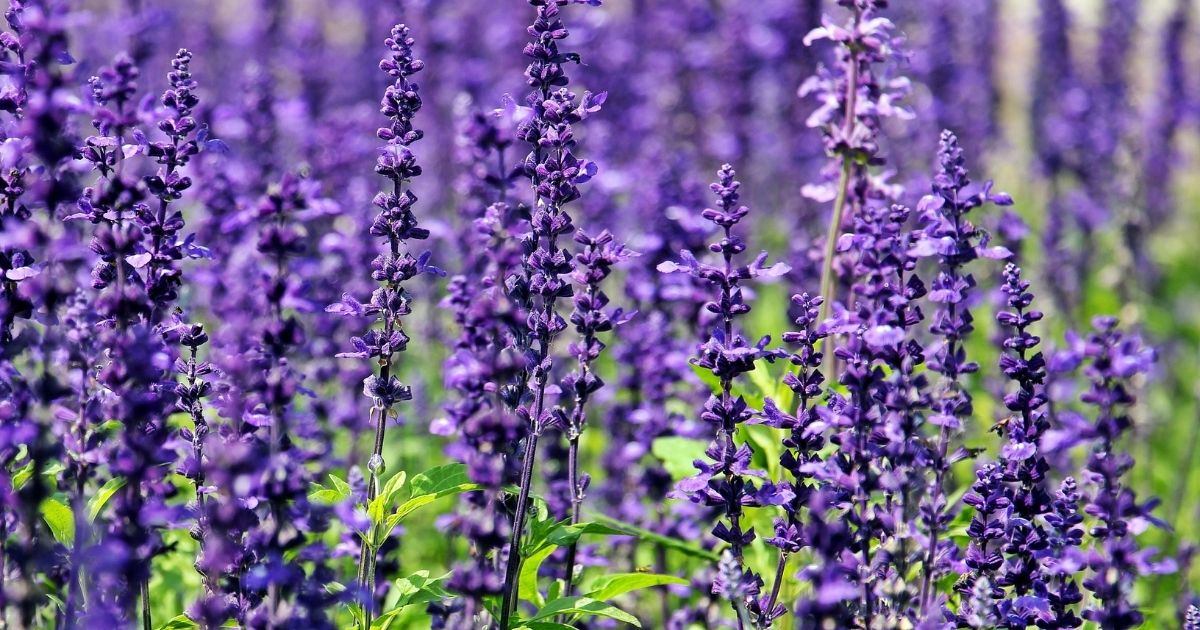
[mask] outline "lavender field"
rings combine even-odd
[[[1200,301],[1200,5],[1184,0],[8,0],[0,37],[0,629],[580,630],[636,627],[674,630],[1200,628]]]

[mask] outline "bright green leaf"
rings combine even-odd
[[[456,463],[434,467],[415,476],[410,483],[412,497],[434,494],[439,495],[456,487],[470,483],[465,465]]]
[[[74,543],[75,529],[74,514],[68,506],[55,499],[45,499],[41,505],[41,512],[54,537],[59,543],[69,547]]]
[[[388,505],[392,504],[405,483],[406,474],[403,470],[388,479],[384,486],[381,496],[385,497]]]
[[[190,630],[199,628],[199,625],[184,614],[180,614],[159,626],[157,630]]]
[[[608,603],[581,596],[572,596],[558,599],[548,603],[537,612],[528,622],[532,622],[550,619],[559,615],[597,616],[609,618],[641,628],[639,620],[632,615]]]
[[[536,606],[543,606],[545,601],[538,587],[538,573],[541,565],[555,550],[555,546],[547,546],[522,560],[518,581],[518,591],[521,598],[531,602]]]
[[[371,630],[388,630],[407,606],[426,604],[442,600],[453,596],[441,586],[450,577],[450,573],[431,579],[428,571],[423,570],[404,578],[397,579],[394,584],[398,598],[393,608],[380,616],[371,624]]]
[[[654,439],[651,446],[651,453],[658,459],[663,462],[664,467],[675,480],[686,478],[696,473],[695,460],[704,458],[704,453],[707,447],[707,443],[697,439],[674,436],[667,436]]]
[[[126,481],[122,478],[114,478],[107,481],[99,490],[96,495],[89,499],[87,506],[87,514],[90,522],[94,522],[107,503],[115,493],[125,486]]]
[[[704,559],[715,562],[719,560],[719,556],[715,553],[679,539],[662,535],[603,515],[594,515],[595,521],[609,526],[625,535],[632,536],[644,541],[658,544],[668,549],[673,550],[688,556]]]
[[[585,596],[597,600],[606,601],[632,591],[651,587],[671,584],[684,585],[688,584],[687,580],[675,576],[658,574],[642,573],[627,573],[625,574],[613,574],[602,576],[592,583],[590,591]]]

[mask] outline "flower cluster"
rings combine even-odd
[[[413,2],[400,26],[376,0],[303,4],[266,0],[232,13],[161,0],[137,0],[120,11],[99,0],[6,0],[0,31],[0,625],[8,628],[427,628],[509,630],[548,628],[1123,628],[1198,625],[1194,518],[1196,327],[1187,315],[1200,287],[1188,274],[1193,120],[1193,3],[1106,0],[1091,20],[1066,0],[1039,0],[1030,29],[1005,29],[999,0],[673,1],[527,0],[530,24],[516,28],[504,3]],[[969,176],[967,166],[1021,184],[1020,203]],[[1028,143],[1006,121],[1028,121]],[[787,257],[774,265],[750,243]]]

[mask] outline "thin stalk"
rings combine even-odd
[[[579,435],[575,431],[569,440],[568,455],[568,482],[572,492],[571,503],[571,526],[579,522],[582,499],[581,490],[579,485],[578,464],[578,457]],[[577,540],[568,546],[566,558],[565,595],[569,596],[573,594],[574,582],[574,576],[577,552]]]
[[[569,445],[568,450],[568,480],[571,491],[571,526],[579,523],[583,492],[580,481],[578,452],[580,438],[586,422],[586,406],[589,396],[586,392],[576,394],[568,430]],[[592,371],[587,353],[595,340],[595,336],[590,328],[584,328],[585,332],[583,336],[579,365],[581,376],[586,381]],[[574,541],[568,546],[566,562],[566,586],[565,593],[568,597],[573,593],[575,568],[578,541]],[[597,302],[598,286],[593,283],[588,283],[588,299],[593,304]]]
[[[849,158],[844,158],[838,184],[838,188],[832,215],[827,231],[823,264],[820,285],[820,295],[825,298],[820,307],[819,321],[824,321],[829,317],[831,306],[836,296],[836,285],[834,275],[834,260],[836,253],[836,244],[844,217],[853,164]]]
[[[150,597],[147,579],[141,580],[140,587],[142,622],[143,630],[153,630],[152,620],[150,606]]]
[[[786,566],[790,555],[786,551],[781,551],[778,559],[775,576],[770,596],[765,611],[765,615],[770,615],[774,609],[781,589],[783,578],[786,572]]]
[[[376,498],[379,490],[379,470],[372,468],[372,462],[382,461],[382,453],[385,441],[389,407],[374,404],[369,414],[373,418],[378,410],[372,454],[368,461],[369,475],[366,501],[367,505]],[[358,572],[358,585],[366,600],[363,607],[363,615],[369,628],[374,605],[374,591],[362,592],[375,582],[375,569],[377,549],[371,547],[365,539],[360,549]],[[379,358],[379,381],[386,384],[391,380],[393,355],[387,354]],[[386,314],[381,317],[384,321],[384,329],[390,338],[400,321]],[[399,257],[401,242],[394,234],[390,234],[388,241],[389,250],[392,257]],[[394,196],[398,198],[403,194],[404,179],[396,177],[392,179]],[[397,282],[389,280],[387,286],[395,291],[400,288]]]
[[[841,172],[833,212],[826,236],[825,258],[823,262],[820,289],[824,301],[821,306],[819,322],[828,318],[836,292],[833,263],[838,235],[840,231],[849,194],[849,188],[853,164],[849,155],[843,155]],[[846,104],[842,125],[843,136],[848,138],[856,122],[856,114],[859,72],[858,53],[852,42],[849,46],[847,61],[848,65],[845,100]],[[861,18],[861,11],[855,6],[853,21],[856,29]]]
[[[537,443],[539,435],[535,426],[528,437],[522,468],[520,487],[512,531],[510,537],[509,552],[505,572],[505,584],[502,602],[500,626],[502,630],[509,630],[513,610],[518,592],[516,581],[520,560],[520,540],[525,521],[525,515],[527,511]],[[541,406],[541,395],[539,394],[539,409]]]

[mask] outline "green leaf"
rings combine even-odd
[[[627,573],[625,574],[612,574],[603,576],[592,583],[590,592],[586,593],[587,597],[597,600],[606,601],[632,591],[651,587],[671,584],[686,585],[688,581],[675,576],[658,574],[642,573]]]
[[[32,476],[33,463],[28,463],[20,468],[13,475],[11,479],[12,486],[14,490],[20,490],[28,481]]]
[[[124,486],[126,482],[123,478],[114,478],[107,481],[98,491],[96,495],[89,499],[87,506],[87,513],[89,522],[94,522],[112,496]]]
[[[538,573],[541,565],[554,551],[556,547],[548,545],[522,560],[518,580],[518,591],[521,598],[531,602],[536,606],[544,605],[545,601],[538,587]]]
[[[605,524],[593,522],[585,522],[572,525],[562,525],[550,531],[544,540],[550,544],[560,546],[567,546],[576,542],[585,534],[612,535],[626,535],[624,531]]]
[[[636,617],[610,604],[582,596],[572,596],[558,599],[548,603],[537,612],[527,623],[550,619],[559,615],[598,616],[612,619],[641,628],[641,624]]]
[[[702,382],[709,386],[713,393],[720,393],[722,389],[719,379],[709,370],[694,364],[689,364],[692,370]]]
[[[22,489],[27,482],[32,478],[33,472],[33,464],[30,463],[23,466],[14,473],[11,480],[13,489],[18,490]],[[48,464],[42,469],[41,473],[44,477],[53,478],[66,469],[63,464],[55,462]]]
[[[406,474],[403,470],[388,479],[384,486],[381,496],[386,498],[386,503],[390,505],[395,499],[405,483]]]
[[[453,596],[441,586],[452,575],[448,573],[440,577],[430,579],[429,572],[423,570],[395,581],[395,591],[399,596],[393,608],[380,616],[371,624],[371,630],[388,630],[406,607],[442,600]]]
[[[715,553],[676,538],[666,536],[602,515],[594,515],[595,521],[609,526],[625,535],[632,536],[644,541],[659,544],[666,548],[683,554],[687,556],[705,559],[714,562],[719,561],[719,555]]]
[[[331,486],[325,486],[318,484],[313,484],[313,488],[308,495],[310,500],[323,505],[332,505],[340,503],[346,500],[351,495],[351,489],[349,484],[336,475],[328,474]]]
[[[376,548],[380,546],[403,519],[416,510],[440,498],[481,488],[481,486],[469,482],[457,485],[445,486],[439,486],[433,494],[422,494],[409,499],[396,508],[394,512],[384,518],[376,519],[375,514],[371,514],[371,520],[374,525],[367,537],[368,544]],[[413,479],[414,492],[421,474]],[[372,501],[372,506],[376,505]]]
[[[49,527],[54,538],[61,544],[69,547],[73,544],[75,536],[75,530],[74,515],[71,509],[63,503],[55,499],[48,498],[41,503],[41,511],[43,518]]]
[[[555,622],[539,621],[533,621],[531,622],[524,623],[517,627],[520,629],[537,630],[578,630],[573,626]]]
[[[190,630],[199,628],[199,625],[184,614],[180,614],[159,626],[157,630]]]
[[[766,468],[769,478],[777,479],[781,477],[779,461],[783,451],[782,440],[785,434],[782,430],[759,424],[752,425],[744,424],[740,428],[741,435],[753,445],[756,459],[762,458],[762,467]]]
[[[411,490],[411,497],[434,494],[441,494],[454,488],[470,483],[465,465],[456,463],[434,467],[415,476],[410,484]]]
[[[651,453],[663,463],[664,467],[675,480],[683,479],[697,473],[693,461],[704,458],[707,443],[701,440],[690,438],[674,436],[658,437],[652,441]]]

